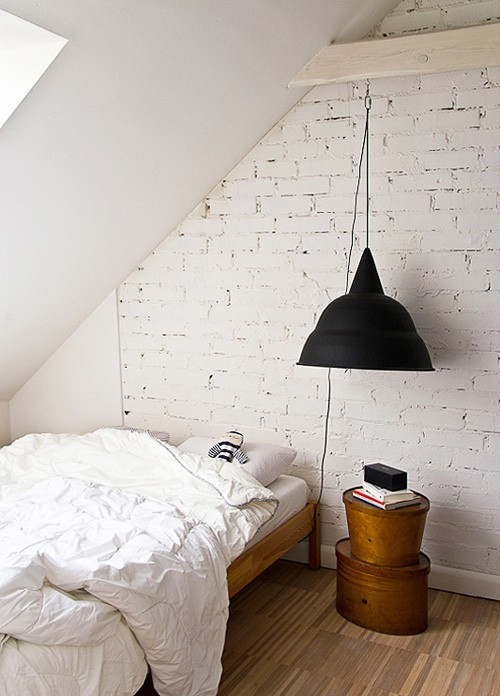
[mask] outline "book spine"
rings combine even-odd
[[[386,504],[415,499],[415,494],[410,489],[403,489],[399,491],[388,491],[373,485],[365,481],[363,484],[362,489],[375,498]]]
[[[418,496],[415,499],[393,503],[389,503],[385,505],[385,510],[389,510],[416,505],[420,504],[420,500]]]
[[[363,488],[373,497],[384,503],[384,499],[388,492],[384,489],[382,489],[368,482],[364,481],[363,484]]]
[[[359,489],[353,490],[353,496],[361,500],[377,507],[381,509],[386,509],[385,503],[377,499],[366,492]]]

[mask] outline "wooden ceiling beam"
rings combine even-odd
[[[375,39],[343,44],[331,44],[322,49],[297,75],[290,83],[290,87],[298,87],[311,86],[333,82],[343,82],[362,79],[464,70],[500,65],[500,23],[495,23],[436,32],[414,34],[391,38]]]

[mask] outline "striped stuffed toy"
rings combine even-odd
[[[231,430],[224,435],[223,439],[214,444],[208,451],[208,455],[213,458],[219,458],[229,462],[235,457],[241,465],[248,461],[248,458],[241,448],[244,440],[243,434],[235,430]]]

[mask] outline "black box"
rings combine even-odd
[[[379,463],[364,465],[364,480],[369,483],[391,491],[397,491],[407,488],[407,472]]]

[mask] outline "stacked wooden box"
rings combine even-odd
[[[430,567],[429,557],[420,552],[429,500],[420,494],[418,504],[391,510],[382,510],[354,498],[351,489],[343,494],[350,538],[340,540],[336,545],[337,567],[337,611],[351,622],[378,632],[402,635],[408,635],[423,632],[427,627],[427,584]]]

